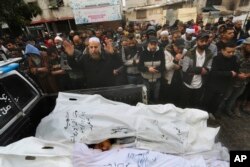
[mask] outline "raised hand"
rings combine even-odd
[[[71,43],[66,40],[64,40],[63,43],[64,50],[68,56],[73,56],[74,52],[74,47]]]
[[[111,41],[107,41],[106,45],[105,43],[104,46],[104,50],[108,53],[113,54],[114,53],[114,49]]]

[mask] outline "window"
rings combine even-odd
[[[146,18],[146,10],[138,10],[136,13],[136,19],[142,19]]]
[[[49,8],[52,9],[58,9],[56,8],[60,7],[64,6],[64,4],[63,0],[49,0]]]
[[[222,0],[207,0],[206,6],[218,5],[222,5]]]
[[[57,1],[55,0],[49,0],[49,6],[47,6],[51,9],[55,9],[58,8],[57,3]]]
[[[149,15],[162,14],[163,13],[163,9],[161,8],[157,8],[159,9],[153,9],[149,10]]]
[[[64,6],[64,4],[63,0],[57,0],[57,4],[59,8],[60,7]]]
[[[34,1],[26,3],[33,9],[34,9],[33,16],[34,17],[42,13],[42,12],[37,1]]]
[[[11,98],[8,93],[1,84],[0,86],[0,129],[5,126],[8,122],[20,112],[15,104]]]
[[[249,4],[249,0],[240,0],[239,6],[241,7],[244,6],[248,6]]]
[[[8,91],[11,96],[12,96],[11,98],[16,102],[19,107],[23,109],[25,107],[34,99],[37,97],[37,93],[27,82],[17,75],[10,75],[7,77],[5,77],[1,79],[2,84],[6,91]]]

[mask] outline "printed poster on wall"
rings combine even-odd
[[[76,24],[82,24],[91,23],[108,21],[121,20],[122,18],[121,14],[121,10],[120,5],[117,5],[113,6],[108,6],[96,8],[89,8],[79,9],[73,10],[74,15]]]
[[[76,25],[77,24],[83,24],[100,22],[111,21],[120,20],[122,19],[121,8],[121,0],[105,0],[99,1],[101,0],[94,0],[88,1],[90,0],[75,0],[70,2],[73,10]]]

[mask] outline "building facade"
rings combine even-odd
[[[214,6],[219,9],[220,9],[221,12],[227,14],[229,13],[234,15],[238,15],[242,13],[245,13],[250,11],[250,0],[206,0],[206,6]]]
[[[61,32],[67,33],[71,31],[69,30],[80,30],[94,28],[98,27],[101,25],[105,28],[110,28],[108,27],[116,28],[122,24],[121,20],[115,21],[100,22],[96,23],[82,24],[76,25],[71,2],[72,0],[23,0],[27,3],[30,4],[34,3],[38,5],[42,10],[42,14],[37,16],[33,18],[30,26],[27,26],[27,31],[30,33],[38,33],[43,34],[45,31],[57,33],[63,33]]]
[[[250,11],[250,0],[136,0],[138,1],[132,0],[126,0],[126,4],[125,13],[127,21],[138,22],[149,21],[154,23],[163,24],[167,21],[166,20],[170,21],[170,24],[174,22],[177,18],[183,21],[186,21],[191,18],[195,19],[194,14],[195,16],[195,8],[196,10],[196,15],[202,13],[205,7],[211,7],[218,10],[208,13],[204,13],[204,17],[215,17],[231,15],[239,15]]]
[[[164,24],[167,19],[170,23],[170,24],[174,22],[178,17],[178,10],[184,8],[192,8],[196,7],[194,4],[194,0],[136,0],[138,1],[131,0],[127,0],[126,3],[126,8],[125,12],[126,18],[127,21],[140,22],[147,21],[158,24]]]
[[[70,0],[24,0],[25,2],[29,4],[36,3],[42,10],[42,14],[37,16],[32,19],[31,25],[27,27],[27,31],[32,33],[32,32],[36,31],[43,32],[45,31],[57,33],[58,32],[69,32],[71,29],[75,29],[76,25],[75,24],[72,10],[70,6]]]

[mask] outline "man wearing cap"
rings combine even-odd
[[[69,58],[69,63],[72,68],[77,67],[81,69],[86,77],[86,84],[87,88],[106,87],[110,86],[114,86],[115,79],[114,78],[114,71],[115,67],[113,67],[114,63],[113,62],[113,54],[115,54],[112,50],[112,45],[110,44],[105,45],[104,51],[101,47],[101,44],[99,39],[96,37],[92,37],[89,39],[89,43],[85,54],[80,56],[75,55],[76,50],[74,48],[68,41],[64,41],[63,43],[64,49],[67,54]]]
[[[121,40],[123,37],[124,36],[123,29],[122,27],[118,27],[116,32],[114,36],[115,36],[117,43],[120,45]]]
[[[162,31],[167,31],[168,30],[168,26],[170,25],[164,24],[161,29],[160,28],[157,32],[157,38],[161,38],[160,37]]]
[[[40,51],[34,46],[30,44],[27,44],[25,48],[25,54],[27,57],[26,62],[27,60],[28,69],[28,73],[31,78],[40,86],[44,93],[55,93],[54,87],[52,86],[52,82],[49,71],[48,58],[46,52]]]
[[[143,32],[141,39],[142,39],[142,43],[138,45],[138,49],[139,53],[140,53],[147,49],[148,43],[148,39],[151,37],[156,37],[157,34],[155,33],[157,33],[155,27],[150,25],[145,32]]]
[[[143,41],[141,45],[141,50],[139,51],[145,50],[147,48],[148,40],[150,37],[156,37],[156,32],[157,34],[155,27],[153,26],[149,26],[146,31],[145,34],[146,32],[146,39],[144,40]]]
[[[185,57],[184,57],[182,66],[183,76],[183,91],[181,101],[181,107],[185,108],[186,107],[192,107],[196,108],[200,107],[200,98],[201,98],[203,94],[203,90],[205,83],[205,79],[211,67],[212,61],[212,55],[211,51],[207,48],[207,44],[209,36],[206,32],[201,32],[197,37],[197,43],[196,41],[197,46],[189,51]]]
[[[196,42],[196,38],[193,36],[195,33],[195,29],[192,29],[188,28],[187,27],[186,32],[183,36],[182,34],[182,37],[185,41],[185,48],[188,50],[192,48],[194,47],[192,46],[194,46]]]
[[[234,40],[237,41],[241,39],[245,39],[246,37],[245,33],[242,28],[242,23],[243,25],[242,20],[236,20],[234,23]]]
[[[164,51],[165,47],[169,44],[169,38],[168,40],[169,32],[166,30],[162,31],[160,34],[159,47],[163,49]]]
[[[143,83],[147,86],[149,98],[149,100],[153,102],[157,102],[159,99],[160,84],[160,80],[165,69],[165,66],[164,51],[158,47],[158,39],[155,37],[150,37],[148,40],[147,48],[140,53],[139,60],[138,68],[141,73],[143,79]]]
[[[172,103],[178,106],[180,101],[182,86],[183,83],[181,73],[181,63],[183,58],[187,51],[185,48],[185,44],[184,39],[181,38],[176,40],[173,44],[169,46],[164,50],[165,56],[165,66],[166,70],[164,73],[164,81],[166,81],[162,83],[162,86],[163,90],[161,91],[163,100],[167,102],[168,103]]]

